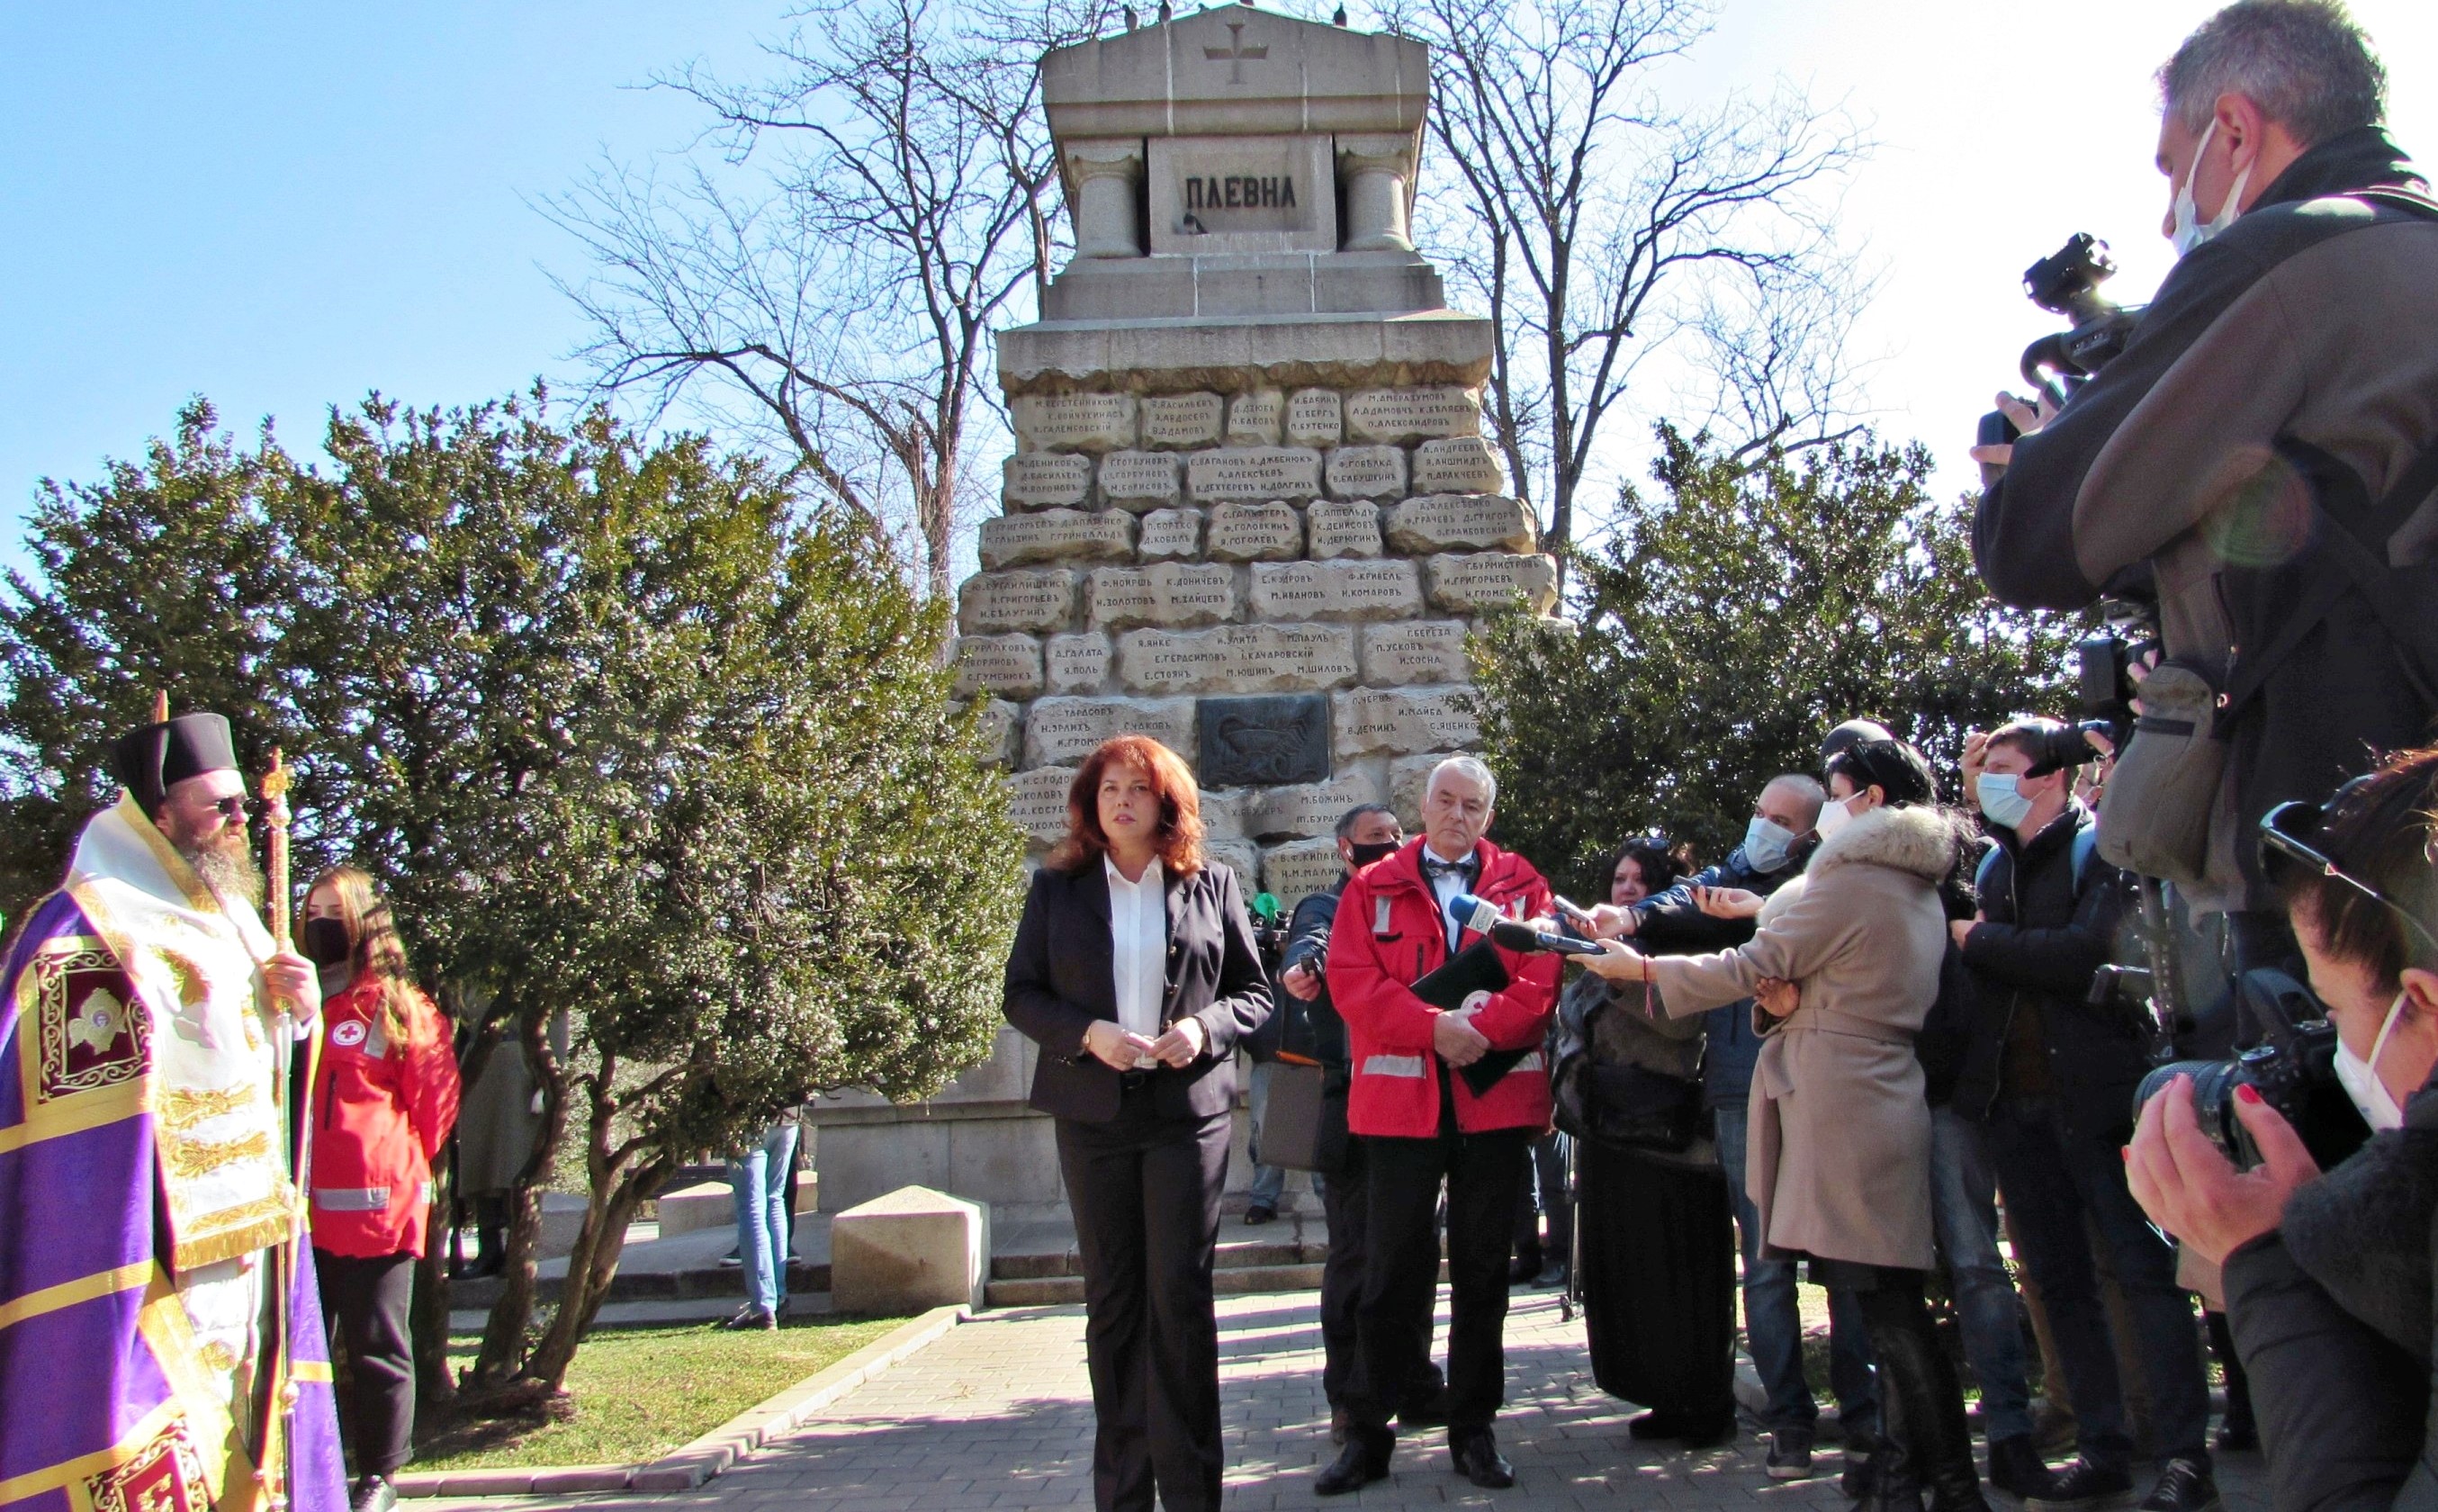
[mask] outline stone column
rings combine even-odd
[[[1416,168],[1416,143],[1412,137],[1393,135],[1342,135],[1335,142],[1338,170],[1346,187],[1347,220],[1342,250],[1349,252],[1391,251],[1410,253],[1415,249],[1408,231],[1408,189]]]
[[[1136,188],[1143,173],[1144,147],[1140,139],[1072,142],[1064,147],[1064,166],[1074,189],[1076,259],[1130,258],[1144,255],[1138,237]]]

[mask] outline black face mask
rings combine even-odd
[[[342,920],[331,918],[316,918],[304,921],[301,931],[300,947],[306,958],[321,967],[333,967],[345,963],[354,953],[345,923]]]
[[[1358,870],[1395,853],[1403,847],[1400,841],[1387,842],[1354,843],[1351,845],[1352,869]]]

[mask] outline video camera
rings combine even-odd
[[[2338,1035],[2323,1005],[2307,986],[2285,972],[2256,968],[2238,978],[2244,1013],[2262,1029],[2262,1043],[2227,1061],[2170,1061],[2157,1066],[2140,1082],[2132,1104],[2137,1120],[2144,1105],[2178,1076],[2192,1077],[2196,1110],[2202,1132],[2237,1166],[2248,1169],[2260,1164],[2260,1152],[2235,1115],[2235,1092],[2248,1084],[2292,1127],[2323,1170],[2350,1156],[2370,1136],[2367,1127],[2334,1072]]]
[[[2106,243],[2086,233],[2076,233],[2056,253],[2033,264],[2023,274],[2023,290],[2036,306],[2074,322],[2069,328],[2041,337],[2024,349],[2019,364],[2023,377],[2055,406],[2062,406],[2073,392],[2121,353],[2146,307],[2122,307],[2099,294],[2099,286],[2118,272]],[[1984,446],[2013,443],[2022,432],[2001,411],[1983,415],[1976,442]]]

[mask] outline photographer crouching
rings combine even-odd
[[[2271,891],[2251,854],[2249,827],[2279,801],[2316,797],[2361,768],[2361,752],[2425,741],[2438,700],[2438,565],[2429,548],[2438,526],[2438,363],[2427,333],[2438,325],[2438,210],[2422,174],[2381,131],[2386,78],[2366,39],[2334,0],[2239,0],[2201,25],[2159,73],[2164,111],[2156,155],[2171,202],[2163,225],[2181,259],[2139,318],[2096,300],[2094,284],[2113,270],[2085,237],[2031,271],[2033,297],[2082,323],[2024,356],[2045,391],[2038,410],[2005,396],[1973,454],[1993,475],[1975,516],[1975,562],[1996,597],[2017,607],[2079,610],[2107,593],[2140,600],[2155,611],[2165,660],[2142,684],[2143,716],[2120,760],[2102,816],[2099,849],[2112,863],[2175,882],[2198,912],[2229,912],[2240,966],[2266,965],[2289,954]],[[2026,434],[2003,446],[2005,420]]]
[[[2311,982],[2338,1033],[2333,1077],[2375,1137],[2323,1175],[2306,1146],[2318,1117],[2297,1130],[2246,1073],[2235,1076],[2231,1098],[2195,1098],[2195,1078],[2179,1074],[2145,1106],[2128,1156],[2130,1188],[2152,1218],[2202,1257],[2222,1263],[2228,1312],[2248,1372],[2279,1509],[2438,1504],[2438,1442],[2428,1430],[2432,1343],[2433,1213],[2438,1211],[2438,1098],[2429,1094],[2438,1047],[2438,747],[2401,754],[2341,789],[2327,804],[2286,804],[2262,821],[2263,869],[2280,881]]]

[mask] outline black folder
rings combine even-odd
[[[1502,992],[1510,984],[1510,975],[1491,941],[1485,937],[1464,948],[1443,964],[1413,983],[1410,990],[1423,1001],[1443,1011],[1457,1011],[1475,991]],[[1475,1097],[1483,1096],[1536,1046],[1519,1049],[1489,1051],[1472,1064],[1457,1069]]]

